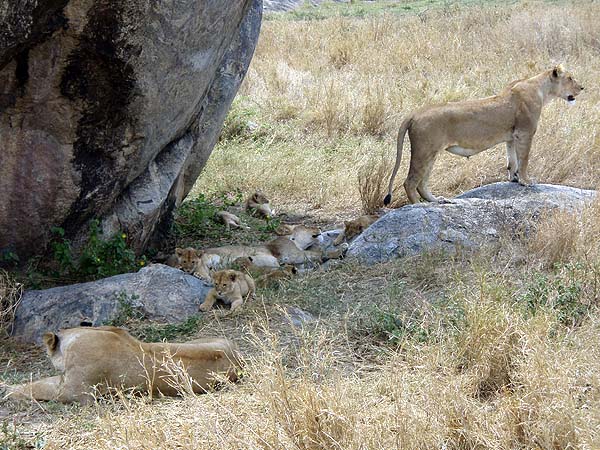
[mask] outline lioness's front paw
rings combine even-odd
[[[531,186],[535,184],[534,181],[528,178],[519,178],[519,180],[518,181],[520,185],[527,187]]]

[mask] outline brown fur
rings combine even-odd
[[[212,308],[216,300],[219,299],[223,301],[227,304],[231,304],[232,311],[242,306],[244,298],[253,297],[255,290],[255,285],[254,281],[250,275],[234,270],[229,269],[215,272],[212,277],[214,285],[214,288],[210,290],[204,302],[199,307],[200,311],[207,312]]]
[[[260,192],[256,192],[249,196],[246,202],[246,208],[250,214],[257,215],[264,218],[271,218],[274,214],[270,206],[270,203],[266,196]]]
[[[197,264],[199,256],[195,248],[189,247],[187,248],[176,248],[175,251],[176,263],[175,267],[179,268],[184,271],[191,273],[193,273]]]
[[[317,241],[321,231],[317,228],[296,225],[290,235],[283,237],[278,237],[261,245],[252,246],[236,245],[211,248],[205,249],[198,253],[194,271],[195,275],[205,279],[209,278],[211,269],[231,267],[238,258],[252,257],[253,264],[257,266],[277,268],[282,264],[301,264],[307,261],[322,261],[324,257],[321,251],[305,250]]]
[[[183,343],[145,343],[137,340],[124,329],[106,326],[94,328],[89,327],[65,329],[56,333],[45,333],[43,340],[52,363],[62,374],[29,383],[8,387],[8,398],[20,399],[54,400],[66,403],[77,401],[84,403],[93,401],[92,391],[96,385],[100,394],[107,392],[110,387],[135,388],[171,396],[180,394],[180,389],[176,388],[178,366],[184,367],[187,374],[193,381],[193,392],[202,393],[216,382],[215,374],[223,375],[235,382],[240,364],[234,344],[226,339],[201,339]]]
[[[389,183],[388,193],[384,200],[385,205],[390,204],[394,179],[401,161],[404,136],[408,131],[411,143],[411,158],[409,171],[404,185],[409,201],[414,204],[419,201],[418,193],[424,200],[431,202],[446,200],[434,197],[429,190],[428,181],[436,157],[441,151],[446,150],[456,155],[469,157],[503,142],[507,143],[508,174],[509,180],[530,186],[531,181],[528,175],[528,166],[529,154],[533,138],[537,128],[542,108],[547,102],[555,98],[561,98],[571,101],[584,89],[561,65],[530,78],[514,81],[499,94],[488,98],[449,103],[425,107],[413,113],[405,119],[400,128],[397,143],[397,158]]]
[[[298,273],[298,271],[296,267],[292,265],[284,265],[277,268],[256,266],[253,262],[251,257],[242,257],[244,258],[239,258],[234,261],[234,265],[247,272],[256,279],[256,287],[266,287],[280,281],[289,279],[294,275]]]
[[[334,240],[333,245],[339,245],[345,240],[350,241],[354,238],[359,235],[379,218],[378,216],[374,215],[363,215],[355,219],[344,222],[344,229],[336,239]]]
[[[226,211],[220,211],[216,213],[216,217],[220,222],[224,224],[227,230],[229,230],[232,228],[249,228],[241,224],[240,218],[234,214]]]

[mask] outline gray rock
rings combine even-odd
[[[364,232],[350,245],[347,255],[359,259],[368,264],[387,261],[393,258],[419,254],[427,251],[438,250],[452,254],[459,249],[475,249],[498,239],[503,232],[513,232],[518,229],[526,232],[543,211],[558,208],[573,210],[581,207],[596,196],[596,191],[579,189],[571,187],[541,184],[528,187],[506,182],[487,185],[465,193],[457,197],[450,204],[438,204],[424,203],[405,206],[387,213]]]
[[[263,0],[264,10],[266,13],[273,12],[284,12],[293,10],[302,5],[305,2],[302,0]]]
[[[285,312],[284,318],[286,322],[297,328],[299,328],[306,324],[312,323],[316,320],[312,314],[297,307],[291,306],[287,306]]]
[[[119,275],[97,281],[44,290],[26,291],[17,309],[12,333],[15,338],[22,341],[39,343],[42,335],[46,332],[80,325],[83,320],[95,326],[101,325],[116,317],[123,309],[123,301],[137,313],[148,319],[163,323],[179,323],[198,313],[198,307],[203,301],[210,287],[207,283],[182,271],[160,264],[156,264],[143,268],[139,272]]]
[[[87,236],[89,221],[95,217],[101,219],[106,236],[120,229],[126,232],[134,248],[139,252],[169,224],[172,211],[188,193],[207,160],[218,137],[226,114],[249,65],[258,37],[262,14],[262,0],[205,1],[189,0],[124,0],[109,2],[99,0],[2,1],[0,4],[0,133],[0,251],[15,251],[23,260],[45,248],[52,225],[66,229],[66,237],[77,243]]]

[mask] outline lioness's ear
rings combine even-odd
[[[55,351],[59,341],[58,337],[55,333],[49,332],[48,332],[43,335],[43,341],[46,346],[49,353],[53,352]]]
[[[565,73],[565,69],[563,65],[561,63],[554,68],[552,75],[554,78],[558,78],[560,76]]]

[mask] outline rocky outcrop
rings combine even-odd
[[[284,12],[293,10],[302,5],[305,2],[302,0],[263,0],[264,6],[264,12]]]
[[[595,197],[597,192],[562,186],[540,184],[530,187],[524,187],[516,183],[507,182],[487,185],[462,194],[447,204],[437,204],[425,203],[406,206],[387,213],[364,232],[350,245],[347,255],[359,259],[368,264],[387,261],[393,258],[418,254],[428,251],[436,250],[453,253],[459,249],[475,249],[498,239],[502,233],[520,230],[526,232],[543,211],[559,208],[574,210],[583,206]]]
[[[0,9],[0,144],[0,251],[13,251],[23,259],[39,251],[46,244],[52,226],[64,227],[67,238],[75,242],[86,236],[91,218],[100,218],[107,235],[121,228],[126,231],[134,248],[140,252],[158,231],[169,223],[171,211],[189,192],[212,150],[229,107],[247,69],[258,37],[262,12],[262,0],[203,1],[199,0],[124,0],[111,2],[104,0],[26,0],[17,2],[4,2]]]
[[[198,313],[198,307],[203,301],[211,286],[199,279],[176,269],[159,264],[155,264],[142,269],[138,272],[119,275],[97,281],[43,290],[25,291],[16,311],[12,334],[18,340],[25,342],[39,343],[44,332],[77,326],[83,322],[95,326],[102,325],[121,316],[131,315],[163,323],[179,323]]]

